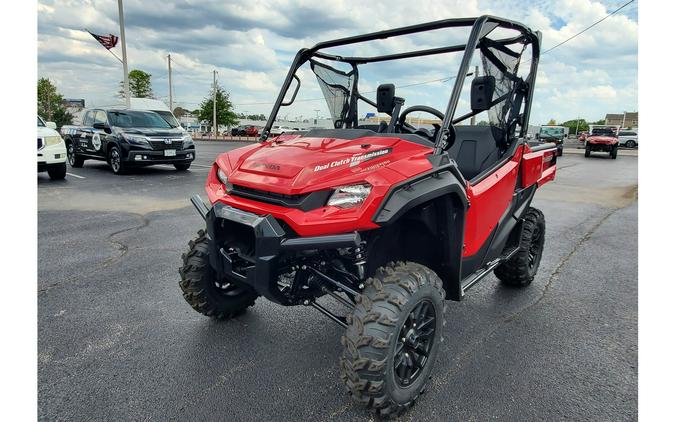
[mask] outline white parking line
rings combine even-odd
[[[86,179],[86,177],[81,176],[67,172],[66,174],[73,177],[81,179]]]

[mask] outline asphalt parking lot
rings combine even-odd
[[[114,176],[104,162],[87,162],[82,169],[70,169],[66,181],[51,182],[45,173],[38,175],[38,335],[39,419],[44,420],[291,420],[295,421],[368,420],[371,416],[350,401],[338,376],[341,328],[309,307],[284,308],[261,299],[246,314],[227,322],[214,322],[196,313],[184,301],[178,288],[180,256],[203,222],[187,200],[191,194],[203,194],[204,179],[217,153],[241,144],[226,142],[197,142],[197,159],[190,171],[179,173],[167,165],[142,169],[125,176]],[[585,159],[582,154],[567,154],[559,159],[557,179],[537,192],[534,204],[546,214],[547,227],[545,251],[539,272],[531,287],[521,291],[502,287],[492,275],[471,290],[463,303],[448,302],[445,339],[431,384],[419,403],[400,419],[405,421],[566,420],[620,421],[637,419],[637,212],[637,156],[621,151],[616,161],[601,153]]]

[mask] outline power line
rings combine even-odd
[[[615,10],[586,28],[552,47],[542,52],[541,55],[545,54],[562,45],[566,43],[576,37],[589,30],[600,23],[619,12],[621,10],[630,4],[634,2],[634,0],[630,0]]]

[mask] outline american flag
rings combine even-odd
[[[102,45],[107,49],[109,50],[114,47],[115,47],[117,43],[119,38],[116,36],[112,34],[106,35],[108,36],[98,35],[94,34],[88,31],[86,32],[88,32]]]

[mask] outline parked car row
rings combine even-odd
[[[257,137],[262,129],[263,128],[252,125],[244,125],[235,127],[230,130],[230,136],[240,136]]]

